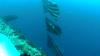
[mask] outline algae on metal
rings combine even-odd
[[[59,26],[55,24],[53,23],[55,22],[53,22],[47,18],[46,18],[45,22],[46,21],[47,30],[52,33],[56,35],[61,35],[62,32]]]
[[[55,54],[55,56],[63,56],[62,52],[61,51],[58,46],[51,37],[49,34],[47,40],[47,45]]]
[[[15,30],[10,27],[10,26],[6,24],[5,19],[4,21],[2,17],[0,17],[0,33],[4,34],[9,37],[9,38],[13,44],[20,53],[22,55],[26,53],[27,55],[32,56],[46,56],[43,51],[42,51],[35,46],[30,45],[28,42],[29,41],[25,39],[21,39],[22,36],[19,34],[18,35],[16,31],[15,33]]]
[[[55,16],[54,20],[58,20],[58,18],[60,14],[60,12],[56,1],[54,0],[43,0],[43,5],[45,13],[47,13],[51,14],[54,18]]]

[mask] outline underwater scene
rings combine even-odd
[[[100,1],[98,0],[0,0],[0,56],[100,56]]]

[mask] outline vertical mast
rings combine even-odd
[[[47,42],[47,46],[51,49],[53,50],[51,51],[57,54],[54,56],[63,56],[61,51],[60,50],[58,46],[53,40],[51,36],[51,34],[58,36],[61,35],[62,32],[60,27],[57,23],[57,22],[59,19],[60,13],[58,5],[56,1],[57,0],[42,0],[43,2],[44,11],[45,15],[45,20],[46,26],[47,30],[46,28],[47,34],[47,38],[48,36]]]

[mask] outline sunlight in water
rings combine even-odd
[[[0,56],[8,56],[7,52],[6,51],[6,50],[2,44],[0,44]]]
[[[11,39],[7,39],[9,38],[5,35],[0,33],[0,56],[19,56],[20,54],[14,46],[13,43],[9,40]]]

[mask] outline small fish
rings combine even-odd
[[[46,17],[46,22],[47,30],[52,33],[56,35],[61,35],[62,31],[61,31],[60,27],[55,24],[50,20],[47,18]]]
[[[59,56],[63,56],[62,52],[60,50],[57,45],[57,43],[56,45],[50,35],[48,35],[47,44],[47,46],[51,49],[52,49],[53,52],[57,54],[54,55]]]

